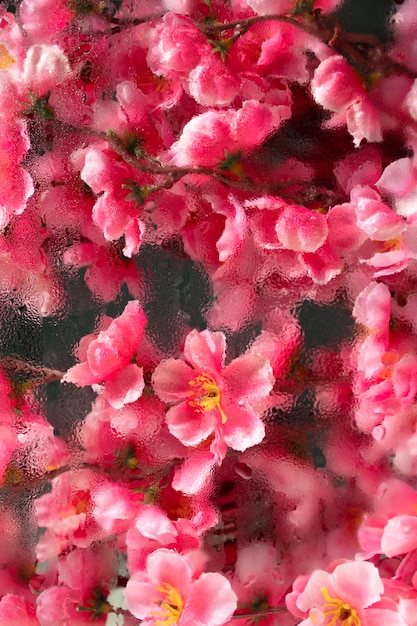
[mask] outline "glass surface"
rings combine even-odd
[[[0,1],[0,522],[0,625],[45,626],[87,625],[210,626],[261,624],[267,626],[417,626],[417,487],[416,192],[417,0],[53,0]]]

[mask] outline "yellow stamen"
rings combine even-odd
[[[59,518],[63,519],[74,515],[78,515],[83,513],[87,513],[89,509],[89,492],[80,490],[75,493],[65,509],[62,509],[59,514]]]
[[[155,626],[170,626],[177,623],[182,613],[184,603],[178,590],[168,583],[164,583],[156,589],[165,597],[162,601],[155,598],[151,601],[159,605],[160,609],[156,611],[153,611],[149,614],[154,617],[160,618],[155,621]]]
[[[4,70],[11,66],[11,65],[15,63],[15,59],[10,54],[8,50],[4,44],[0,44],[0,70]]]
[[[388,240],[377,240],[373,241],[374,246],[378,253],[384,253],[402,249],[401,248],[401,242],[400,238],[396,237]]]
[[[331,597],[326,587],[322,587],[321,591],[326,601],[323,613],[326,616],[331,616],[331,620],[327,624],[327,626],[338,626],[343,624],[343,626],[361,626],[360,619],[355,608],[354,608],[349,604],[338,598]]]
[[[204,372],[188,383],[193,389],[189,393],[192,399],[189,401],[189,405],[198,411],[204,412],[213,410],[217,408],[221,416],[222,424],[226,424],[227,418],[221,406],[221,400],[220,391],[214,379],[208,374]]]

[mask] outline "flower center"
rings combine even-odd
[[[356,610],[349,604],[338,598],[333,598],[330,596],[326,587],[322,587],[321,591],[326,601],[324,607],[323,615],[331,617],[330,621],[328,622],[328,626],[344,624],[342,626],[362,626]]]
[[[389,252],[401,249],[401,241],[398,237],[387,240],[374,240],[373,243],[376,249],[376,253],[382,253]]]
[[[61,519],[75,515],[78,515],[82,513],[87,513],[89,509],[90,495],[88,491],[79,490],[74,493],[72,498],[69,502],[66,508],[61,511],[59,515]]]
[[[226,423],[227,419],[221,406],[221,400],[220,391],[214,379],[208,373],[202,373],[188,383],[193,388],[189,393],[192,399],[189,401],[189,405],[198,411],[204,412],[218,409],[222,419],[222,424]]]
[[[153,602],[159,605],[160,609],[156,611],[152,611],[150,615],[158,618],[155,622],[155,626],[170,626],[177,623],[182,613],[184,603],[178,590],[168,583],[164,583],[156,589],[165,597],[162,601],[158,599],[152,599]]]

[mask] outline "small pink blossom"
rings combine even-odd
[[[171,163],[180,166],[212,166],[222,164],[228,153],[233,154],[241,150],[252,149],[261,144],[283,121],[289,117],[290,110],[287,105],[270,105],[247,99],[239,110],[228,109],[219,111],[208,111],[195,116],[185,125],[179,138],[170,148],[164,157],[169,159]]]
[[[342,120],[346,121],[348,129],[354,140],[355,146],[358,147],[363,139],[377,142],[382,140],[381,125],[377,111],[371,103],[368,95],[358,75],[344,57],[336,55],[326,58],[318,67],[311,82],[312,95],[318,104],[337,114],[332,123],[340,122]]]
[[[176,11],[177,15],[172,12],[167,12],[163,18],[150,33],[149,49],[147,60],[150,68],[156,74],[168,75],[172,72],[177,72],[186,75],[198,64],[200,56],[204,53],[211,54],[211,47],[201,31],[188,18],[178,15],[181,11]],[[189,54],[189,50],[193,50],[193,54]]]
[[[254,354],[249,351],[226,366],[224,365],[226,344],[224,333],[205,331],[200,333],[194,329],[186,338],[184,348],[184,360],[169,359],[161,363],[155,370],[152,381],[155,391],[163,401],[175,404],[167,412],[166,419],[170,432],[187,446],[195,446],[207,439],[214,436],[210,449],[219,463],[224,457],[227,445],[234,449],[242,451],[260,442],[263,438],[265,432],[263,423],[253,406],[266,398],[271,390],[274,380],[269,361]]]
[[[284,209],[277,221],[275,227],[277,238],[285,248],[298,252],[316,252],[324,243],[327,237],[328,232],[328,228],[325,216],[317,212],[309,210],[299,206],[292,206],[288,205]]]
[[[131,301],[126,306],[122,314],[111,322],[107,329],[100,332],[98,336],[92,335],[85,337],[80,346],[80,356],[83,362],[74,366],[68,370],[63,379],[64,382],[70,382],[79,386],[85,386],[107,381],[106,392],[106,397],[109,403],[116,408],[121,408],[124,404],[137,400],[140,396],[144,387],[142,371],[139,367],[131,362],[137,350],[143,336],[146,320],[138,301]]]
[[[392,478],[380,484],[374,502],[374,511],[366,516],[358,532],[358,538],[361,548],[372,554],[385,554],[390,557],[406,554],[417,549],[417,492],[410,486],[395,478]]]
[[[191,95],[198,103],[204,106],[222,107],[230,105],[238,94],[240,86],[240,81],[239,77],[232,73],[228,67],[219,57],[214,55],[211,50],[201,60],[199,64],[190,72],[188,80],[188,88]]]

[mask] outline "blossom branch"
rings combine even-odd
[[[0,359],[0,366],[4,367],[4,368],[9,375],[23,374],[29,376],[32,382],[37,382],[41,384],[46,384],[52,382],[61,380],[65,374],[58,370],[36,365],[24,360],[12,357],[13,356],[8,356]]]
[[[272,615],[280,614],[288,612],[285,607],[269,607],[271,608],[238,613],[236,612],[230,619],[252,619],[256,618],[260,619],[267,616]]]
[[[377,37],[370,34],[356,33],[345,33],[333,18],[321,15],[320,11],[313,11],[311,21],[302,21],[291,16],[276,14],[260,15],[240,20],[235,20],[227,23],[201,24],[195,24],[204,34],[220,33],[237,29],[230,41],[234,41],[245,33],[252,26],[258,23],[269,21],[277,21],[291,25],[309,35],[319,39],[324,43],[333,48],[359,70],[367,72],[379,72],[386,76],[395,73],[400,73],[413,79],[417,78],[417,73],[401,64],[390,59],[384,46]]]

